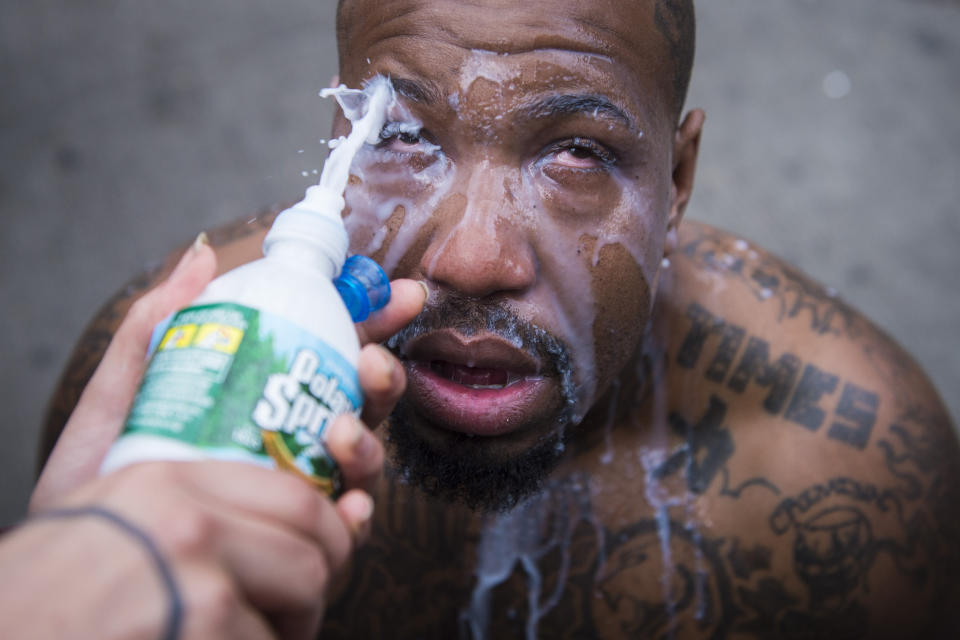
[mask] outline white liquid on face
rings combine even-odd
[[[450,194],[453,176],[446,158],[441,149],[435,145],[426,145],[423,151],[434,160],[426,169],[416,172],[382,161],[391,159],[389,151],[375,152],[367,148],[360,159],[352,168],[352,173],[361,183],[396,184],[401,195],[374,198],[365,189],[353,189],[346,192],[346,201],[350,211],[360,213],[346,217],[345,224],[351,238],[370,236],[366,242],[353,246],[356,252],[369,255],[379,252],[388,234],[386,223],[395,212],[402,209],[404,220],[387,252],[379,261],[387,273],[392,273],[414,242],[421,228],[428,223],[442,199]],[[419,133],[421,125],[400,102],[394,101],[388,110],[387,119],[401,131]],[[415,191],[418,196],[405,195]]]
[[[436,274],[442,261],[461,244],[453,240],[463,233],[462,242],[475,241],[480,233],[494,245],[513,235],[521,235],[534,255],[537,282],[517,310],[525,319],[550,318],[549,330],[569,348],[574,373],[567,391],[576,423],[581,421],[599,394],[593,328],[597,315],[591,269],[599,264],[601,252],[610,244],[625,248],[652,285],[661,259],[658,247],[649,247],[646,240],[661,233],[659,228],[646,228],[636,221],[657,219],[649,210],[650,194],[640,193],[621,176],[617,177],[625,197],[613,210],[579,220],[548,215],[544,210],[543,178],[532,174],[540,170],[536,166],[507,169],[489,153],[487,144],[477,144],[468,151],[474,155],[469,176],[457,175],[458,167],[440,147],[419,142],[420,153],[432,157],[427,168],[415,172],[401,162],[391,162],[390,151],[364,149],[351,170],[355,177],[373,187],[348,190],[346,199],[351,212],[345,222],[356,252],[369,255],[381,252],[391,232],[385,227],[390,217],[402,212],[402,219],[379,262],[391,274],[421,236],[422,229],[434,222],[437,209],[457,197],[463,210],[456,222],[436,228],[438,236],[431,239],[429,259],[420,265],[428,278]],[[497,116],[505,111],[521,80],[515,69],[503,64],[504,55],[475,50],[460,69],[459,92],[448,96],[448,103],[459,108],[472,103],[465,99],[477,82],[493,83],[495,93],[491,108],[480,107],[482,118],[473,111],[463,113],[488,144],[499,142]],[[387,126],[406,132],[419,132],[420,124],[399,102],[391,106]],[[512,258],[526,259],[506,252],[500,256],[507,268],[522,269],[523,263],[511,263]],[[594,239],[591,256],[578,256],[584,238]]]
[[[325,89],[319,93],[321,97],[333,96],[340,105],[345,115],[352,125],[350,134],[346,138],[341,137],[337,145],[331,145],[332,150],[324,165],[319,181],[319,185],[335,193],[343,193],[347,184],[350,167],[354,158],[364,143],[373,144],[377,142],[388,110],[395,101],[395,94],[390,81],[382,76],[375,76],[364,90],[349,89],[344,85],[331,89]]]

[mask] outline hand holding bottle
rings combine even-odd
[[[372,505],[369,494],[381,471],[384,452],[378,440],[362,422],[348,415],[336,420],[327,435],[327,447],[341,467],[346,491],[335,503],[292,475],[246,464],[217,461],[143,463],[97,478],[99,462],[118,434],[138,384],[152,327],[170,312],[187,304],[204,288],[215,272],[215,255],[202,242],[189,249],[169,279],[139,300],[119,329],[65,429],[41,477],[31,503],[31,512],[103,507],[146,534],[169,567],[185,605],[181,637],[310,637],[318,625],[328,582],[368,531]],[[36,615],[23,608],[30,604],[14,600],[9,624],[29,623],[37,637],[60,637],[54,627],[44,636],[36,625],[69,621],[74,630],[92,623],[98,637],[109,637],[107,630],[117,628],[117,635],[144,628],[143,637],[158,637],[167,620],[163,587],[139,543],[99,518],[81,515],[67,519],[43,518],[14,532],[0,546],[0,563],[12,586],[22,580],[48,594]],[[374,426],[384,419],[404,389],[404,370],[389,352],[375,344],[408,323],[421,310],[426,294],[417,282],[400,280],[392,283],[391,303],[357,328],[363,347],[358,363],[358,378],[366,400],[361,420]],[[131,606],[122,608],[109,601],[118,591],[138,595]],[[110,628],[97,614],[110,610]],[[28,553],[43,547],[44,554]]]

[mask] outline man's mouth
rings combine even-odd
[[[484,436],[503,435],[517,431],[549,414],[561,404],[557,376],[540,373],[550,367],[497,334],[486,333],[467,337],[453,330],[443,329],[415,338],[405,345],[402,355],[408,376],[408,397],[417,413],[436,426],[471,435]]]

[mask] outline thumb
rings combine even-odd
[[[106,452],[118,434],[135,393],[144,369],[146,353],[153,328],[170,313],[186,305],[198,295],[212,278],[216,269],[216,256],[207,243],[205,234],[201,234],[190,248],[185,252],[169,277],[134,303],[113,338],[63,431],[40,477],[31,502],[31,511],[66,490],[94,477]]]

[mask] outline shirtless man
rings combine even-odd
[[[355,87],[379,73],[391,77],[402,103],[377,144],[359,155],[347,194],[352,250],[377,258],[394,276],[424,280],[431,291],[424,313],[388,343],[405,365],[408,387],[389,424],[380,428],[390,459],[377,493],[373,534],[329,599],[324,638],[562,638],[876,638],[955,637],[958,621],[950,619],[960,577],[958,447],[949,417],[927,378],[898,346],[838,298],[758,247],[706,225],[681,221],[692,189],[703,112],[681,113],[693,55],[693,11],[684,0],[475,2],[347,0],[338,10],[340,80]],[[258,225],[239,225],[213,236],[222,270],[257,257],[269,215]],[[70,383],[82,380],[102,345],[81,346],[57,407],[61,416],[72,407]],[[129,303],[129,291],[105,310],[91,335],[108,335]],[[336,119],[335,136],[346,132],[346,121]]]

